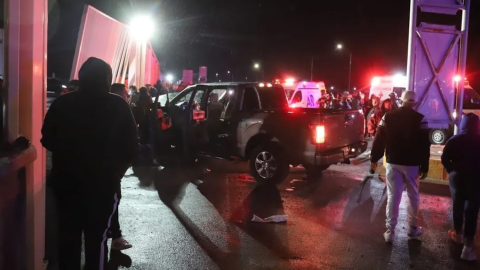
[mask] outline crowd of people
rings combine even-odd
[[[380,122],[384,114],[394,108],[400,107],[400,101],[397,95],[392,92],[388,98],[382,101],[377,96],[373,95],[369,98],[362,91],[352,96],[347,90],[341,94],[339,93],[328,93],[324,90],[321,91],[321,96],[317,102],[319,108],[328,109],[358,110],[362,110],[365,116],[365,135],[369,137],[374,138]]]
[[[54,192],[57,203],[59,245],[59,269],[81,269],[82,232],[84,234],[85,252],[85,269],[105,269],[108,254],[107,239],[112,238],[112,250],[123,250],[133,247],[122,235],[118,215],[118,209],[121,196],[121,180],[128,169],[142,158],[142,146],[153,144],[152,126],[159,116],[152,113],[152,97],[173,91],[181,91],[183,86],[174,87],[166,82],[158,82],[155,87],[147,84],[139,89],[118,83],[111,85],[112,71],[108,63],[96,58],[89,58],[80,68],[78,81],[73,81],[68,85],[69,93],[62,95],[53,102],[46,115],[42,130],[41,144],[52,153],[52,172],[47,184]],[[417,100],[415,91],[404,91],[400,99],[394,94],[382,102],[375,96],[368,101],[362,93],[351,98],[348,92],[339,97],[326,94],[319,100],[320,106],[353,109],[363,109],[367,117],[368,132],[374,139],[371,156],[371,170],[375,172],[379,160],[385,155],[387,163],[386,168],[387,201],[385,242],[391,243],[394,239],[402,194],[405,188],[408,196],[408,218],[409,226],[407,234],[411,237],[417,237],[423,234],[423,228],[418,226],[419,198],[419,180],[428,176],[430,149],[427,125],[423,115],[414,110]],[[453,204],[454,229],[447,233],[454,242],[464,244],[461,258],[467,260],[476,260],[475,254],[472,248],[480,205],[480,185],[477,180],[480,176],[477,153],[480,149],[479,117],[468,113],[462,120],[461,132],[448,141],[442,156],[442,162],[449,173]],[[147,160],[152,160],[152,150],[147,150],[150,156]]]

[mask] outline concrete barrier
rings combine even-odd
[[[430,153],[429,170],[427,178],[420,182],[425,182],[446,185],[448,185],[448,174],[444,168],[441,162],[441,155],[443,152],[443,146],[436,145],[432,145]],[[384,155],[383,160],[383,166],[386,167],[386,158]]]

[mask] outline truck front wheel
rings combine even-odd
[[[269,144],[259,146],[254,149],[251,154],[249,163],[251,174],[257,182],[262,183],[266,183],[279,184],[285,180],[288,175],[289,171],[289,164],[284,153],[282,152],[281,148],[278,144],[272,143],[267,143]]]

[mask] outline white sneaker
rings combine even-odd
[[[462,250],[461,257],[462,260],[471,261],[475,261],[477,260],[476,253],[474,251],[472,247],[470,247],[464,246]]]
[[[394,231],[388,230],[384,233],[384,236],[383,234],[386,243],[393,243],[394,238],[395,234]]]
[[[413,227],[411,226],[408,231],[407,235],[412,238],[415,238],[421,236],[423,233],[423,228],[421,227]]]
[[[122,237],[112,240],[111,249],[114,250],[125,250],[131,248],[132,246],[127,240],[123,238],[123,235]]]
[[[463,235],[458,233],[454,230],[449,230],[448,233],[449,236],[452,241],[458,244],[463,244],[464,242],[464,240]]]

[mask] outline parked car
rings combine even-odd
[[[296,166],[302,164],[310,174],[316,174],[326,169],[332,164],[349,163],[349,158],[355,157],[366,150],[368,144],[363,140],[364,128],[364,116],[361,110],[337,110],[327,109],[289,108],[284,90],[281,85],[265,83],[214,83],[190,86],[173,98],[165,109],[172,116],[173,128],[186,130],[188,147],[197,155],[205,155],[228,159],[236,157],[249,161],[251,174],[259,182],[280,183],[288,176],[290,164]],[[181,144],[185,142],[177,136],[176,141],[168,144]]]

